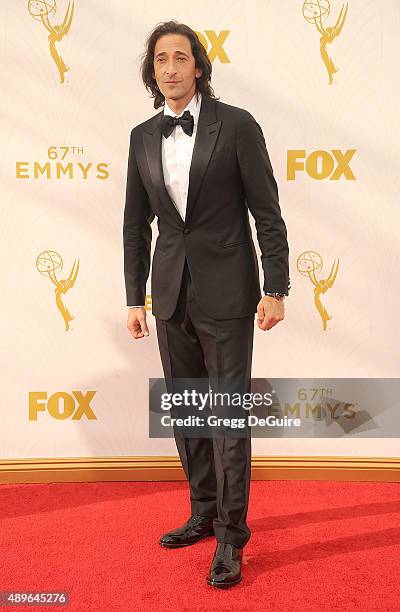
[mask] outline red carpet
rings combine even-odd
[[[314,481],[252,482],[248,520],[253,534],[244,552],[243,582],[230,590],[221,591],[207,585],[205,578],[215,547],[214,538],[208,538],[191,547],[175,550],[163,549],[156,544],[160,533],[183,523],[189,514],[187,483],[93,483],[1,485],[0,490],[0,590],[69,591],[71,602],[68,607],[12,607],[3,609],[18,610],[61,610],[89,612],[186,610],[207,611],[249,610],[300,611],[398,611],[400,607],[400,488],[398,483],[341,483]]]

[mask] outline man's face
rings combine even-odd
[[[172,99],[177,100],[194,94],[196,87],[195,81],[196,77],[200,77],[202,73],[201,69],[196,68],[195,61],[191,48],[190,42],[188,37],[180,34],[167,34],[162,36],[157,40],[154,51],[153,75],[161,92],[167,100]]]

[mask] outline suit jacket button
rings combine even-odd
[[[190,229],[188,228],[184,228],[183,233],[186,234],[190,233]]]

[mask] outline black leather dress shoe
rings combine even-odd
[[[219,542],[217,545],[211,565],[209,573],[206,579],[208,584],[220,588],[228,588],[238,583],[242,580],[241,569],[241,564],[243,553],[243,549],[235,546],[229,543]]]
[[[170,548],[177,548],[187,546],[194,544],[203,538],[210,535],[214,535],[213,522],[213,518],[199,515],[192,515],[187,522],[180,527],[172,531],[166,533],[160,538],[159,542],[162,546]]]

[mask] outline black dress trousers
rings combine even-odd
[[[243,392],[250,392],[254,328],[254,314],[241,318],[217,320],[207,315],[199,305],[191,279],[187,262],[185,263],[179,297],[174,314],[167,321],[156,317],[156,326],[159,349],[165,380],[175,378],[234,379],[243,380]],[[184,471],[188,480],[192,513],[212,517],[217,542],[226,542],[243,548],[250,538],[250,531],[246,522],[249,496],[251,463],[251,434],[237,438],[229,436],[196,437],[186,437],[174,428],[175,441]]]

